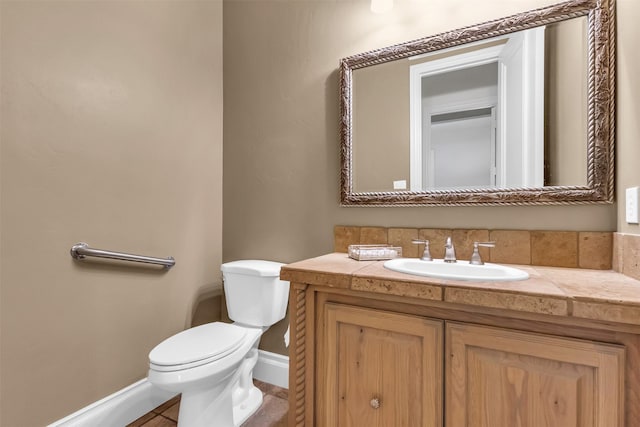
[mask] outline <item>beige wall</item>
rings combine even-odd
[[[352,146],[353,192],[369,192],[394,191],[393,182],[399,180],[406,180],[406,190],[410,190],[410,142],[409,65],[409,60],[399,60],[355,70],[353,74],[353,117]]]
[[[639,227],[622,224],[624,213],[617,210],[617,205],[504,207],[339,208],[338,65],[341,57],[555,3],[551,0],[489,0],[481,2],[466,0],[434,0],[427,2],[396,1],[394,11],[387,15],[374,15],[368,10],[369,1],[331,1],[305,2],[292,0],[275,2],[227,0],[224,6],[224,110],[224,259],[263,258],[289,262],[329,252],[333,249],[332,232],[335,224],[451,228],[469,228],[604,231],[620,230],[640,234]],[[637,42],[640,38],[637,22],[640,18],[640,3],[634,0],[618,0],[618,152],[618,191],[625,186],[640,185],[640,172],[635,159],[640,158],[640,128],[636,125],[640,112],[640,57],[637,53]],[[263,347],[282,352],[280,327],[263,338]]]
[[[548,167],[546,171],[546,185],[587,185],[587,146],[584,142],[588,137],[587,103],[588,71],[587,17],[582,17],[547,26],[545,43],[546,59],[545,94],[546,136],[545,157]]]
[[[617,231],[625,233],[640,235],[640,226],[636,224],[627,224],[625,220],[624,198],[626,188],[640,186],[640,168],[637,163],[640,158],[640,128],[639,124],[640,112],[640,54],[638,54],[638,40],[640,40],[640,28],[637,24],[640,19],[640,2],[633,0],[617,0],[617,61],[616,65],[617,79],[617,92],[616,137],[617,141],[616,156],[616,195],[619,201],[619,207],[617,217]]]
[[[1,426],[43,426],[147,376],[149,350],[166,337],[190,325],[194,303],[220,286],[222,215],[222,3],[214,1],[149,2],[5,1],[1,3],[1,225]],[[70,245],[83,240],[96,247],[157,256],[174,256],[178,264],[168,272],[109,263],[77,263],[69,255]]]

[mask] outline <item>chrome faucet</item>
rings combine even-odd
[[[469,264],[476,265],[484,265],[484,263],[481,258],[480,255],[479,251],[479,247],[488,247],[490,248],[495,247],[495,242],[491,241],[493,242],[474,242],[473,247],[473,253],[470,259],[470,260]]]
[[[425,245],[423,253],[421,258],[420,259],[424,261],[431,261],[433,260],[430,253],[429,244],[429,240],[419,239],[413,239],[412,242],[414,244],[423,244]]]
[[[455,253],[455,249],[451,239],[451,237],[447,237],[445,247],[445,251],[444,262],[447,263],[453,263],[457,262],[456,256]]]

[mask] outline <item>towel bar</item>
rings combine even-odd
[[[70,252],[72,257],[77,260],[81,260],[87,257],[94,257],[114,259],[125,261],[138,262],[143,263],[163,265],[165,268],[169,269],[175,265],[175,261],[173,257],[163,258],[159,258],[109,251],[100,249],[90,248],[87,243],[80,242],[72,246]]]

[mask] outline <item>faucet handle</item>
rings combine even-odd
[[[423,244],[425,245],[423,253],[421,258],[420,259],[424,261],[431,261],[433,260],[431,256],[430,251],[429,240],[421,239],[413,239],[412,242],[414,244]]]
[[[481,258],[479,252],[479,247],[495,247],[495,242],[493,241],[489,241],[491,242],[474,242],[473,247],[474,245],[473,252],[473,253],[469,262],[469,264],[476,265],[483,265],[484,263]]]
[[[453,244],[451,236],[446,237],[445,248],[445,253],[443,261],[446,263],[455,263],[457,262],[454,245]]]

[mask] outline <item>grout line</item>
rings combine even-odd
[[[170,421],[172,423],[177,425],[177,421],[165,416],[161,414],[157,416],[164,418],[166,420]]]

